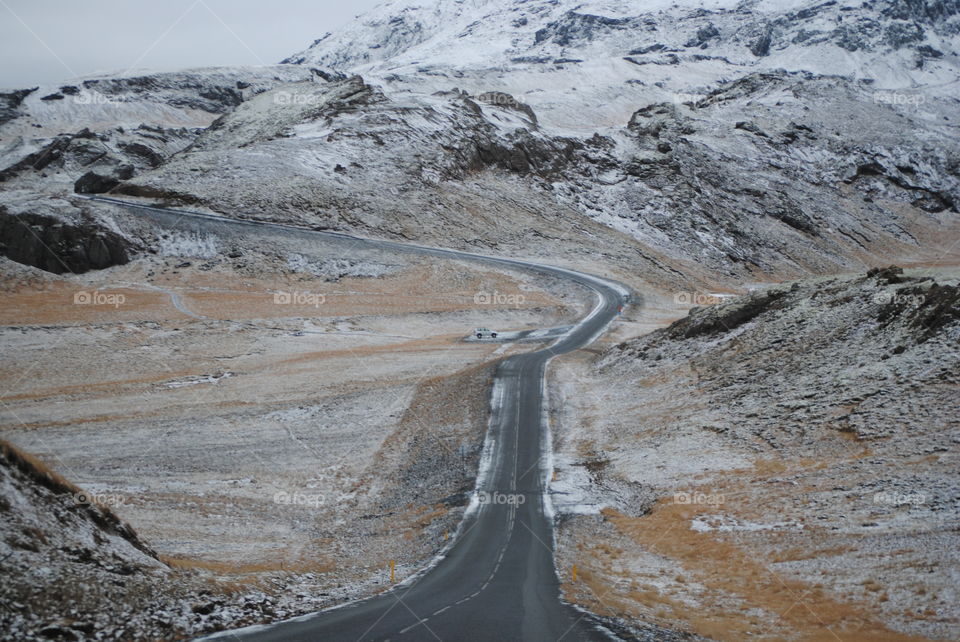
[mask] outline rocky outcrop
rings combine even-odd
[[[537,124],[537,118],[532,108],[527,104],[517,100],[514,96],[503,92],[492,91],[483,93],[477,96],[477,100],[492,105],[512,109],[524,114],[535,128]]]
[[[132,165],[122,165],[110,172],[94,171],[90,171],[81,176],[74,184],[74,189],[75,193],[90,194],[106,193],[121,183],[121,181],[129,179],[133,177],[135,171]]]
[[[0,92],[0,126],[18,117],[22,114],[18,109],[26,96],[39,89],[35,86],[34,88]]]
[[[94,91],[108,99],[112,96],[139,96],[176,91],[177,93],[167,99],[168,103],[174,106],[200,110],[212,113],[224,113],[240,104],[243,100],[243,96],[235,83],[222,85],[205,82],[200,78],[182,77],[172,74],[158,74],[154,75],[116,78],[112,79],[92,79],[83,81],[82,87],[87,90]]]
[[[578,141],[560,138],[548,139],[537,137],[525,130],[521,129],[508,135],[504,140],[492,139],[477,143],[477,155],[480,167],[496,167],[523,175],[533,174],[541,178],[557,177],[573,160],[578,149],[582,149],[583,145]]]
[[[49,213],[11,212],[6,208],[0,207],[0,253],[14,261],[57,274],[68,273],[81,273],[127,263],[136,248],[133,242],[99,224],[87,215],[80,215],[71,220]]]
[[[142,160],[149,168],[156,168],[164,162],[165,158],[162,154],[148,145],[141,142],[133,142],[121,141],[119,144],[121,149],[128,155]],[[129,177],[128,175],[124,180]]]
[[[600,33],[607,33],[611,31],[628,29],[639,21],[631,18],[616,18],[573,11],[568,11],[560,20],[551,23],[536,32],[534,42],[538,45],[548,41],[560,46],[565,47],[597,38]]]
[[[222,629],[228,621],[238,626],[276,619],[286,613],[277,597],[251,587],[238,592],[213,578],[165,564],[152,549],[115,511],[134,498],[117,491],[93,491],[81,488],[52,470],[44,460],[28,453],[6,441],[0,440],[0,559],[4,580],[0,584],[0,627],[6,640],[134,640],[185,639]]]
[[[52,164],[56,166],[63,162],[64,155],[71,146],[76,144],[77,148],[81,150],[78,155],[81,162],[90,160],[89,147],[81,141],[93,141],[96,137],[90,130],[86,128],[75,134],[63,134],[56,137],[50,142],[37,151],[29,154],[17,162],[0,171],[0,182],[6,181],[30,170],[37,172],[43,171]],[[91,158],[96,158],[106,152],[93,153]]]
[[[193,138],[197,134],[183,129],[169,131],[165,134],[158,134],[154,131],[140,129],[128,132],[119,127],[112,130],[97,134],[86,128],[74,134],[64,134],[56,136],[48,143],[0,171],[0,182],[31,182],[61,173],[76,176],[79,172],[85,175],[77,181],[82,187],[93,185],[94,176],[106,177],[113,176],[122,181],[131,178],[138,169],[146,169],[159,166],[171,150]],[[76,191],[89,191],[84,188]]]

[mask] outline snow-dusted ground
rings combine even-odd
[[[466,264],[365,250],[349,242],[325,242],[284,233],[251,235],[228,228],[200,230],[184,224],[171,231],[117,212],[124,229],[162,250],[124,266],[61,278],[4,262],[2,329],[4,406],[2,434],[96,496],[118,498],[113,507],[183,578],[178,590],[167,590],[158,576],[156,605],[142,608],[145,617],[166,608],[171,627],[190,633],[295,615],[377,590],[385,584],[391,559],[400,579],[419,569],[443,544],[459,522],[477,466],[487,422],[492,362],[523,346],[462,341],[475,326],[495,326],[519,334],[546,324],[561,327],[583,312],[584,294],[530,277]],[[77,291],[124,296],[116,306],[74,302]],[[481,292],[510,293],[511,305],[474,298]],[[222,594],[221,580],[241,586],[239,593]],[[196,592],[211,577],[209,596]]]
[[[955,639],[960,631],[960,615],[956,608],[956,550],[958,425],[957,421],[958,271],[915,269],[901,276],[893,272],[816,279],[759,291],[749,300],[737,299],[700,309],[666,329],[619,343],[611,340],[600,356],[566,356],[551,370],[556,476],[550,487],[558,518],[558,565],[565,580],[576,563],[583,580],[565,584],[566,598],[635,628],[656,624],[719,639],[820,639],[834,633],[842,639]]]
[[[519,334],[569,322],[578,296],[556,285],[450,263],[439,266],[376,253],[332,252],[285,238],[251,244],[216,228],[163,234],[104,205],[72,198],[74,188],[106,190],[230,214],[539,260],[612,276],[643,292],[644,314],[618,319],[611,340],[630,340],[702,303],[785,278],[850,271],[898,259],[920,266],[956,265],[958,20],[954,3],[757,1],[395,0],[278,66],[122,73],[18,93],[0,92],[0,243],[32,266],[47,258],[38,238],[59,249],[51,271],[75,256],[85,276],[57,277],[3,261],[3,347],[12,435],[97,492],[126,499],[118,509],[202,580],[209,574],[258,579],[230,598],[188,592],[173,600],[175,626],[190,631],[288,615],[381,586],[385,560],[395,556],[402,576],[435,551],[462,507],[423,496],[457,497],[476,468],[487,362],[524,346],[462,340],[479,325]],[[817,399],[767,400],[746,412],[741,396],[775,387],[780,368],[746,390],[731,364],[756,341],[787,340],[797,328],[785,325],[774,339],[739,331],[697,343],[698,358],[677,341],[640,359],[653,374],[611,367],[600,374],[576,360],[559,367],[551,407],[558,415],[553,503],[564,524],[559,535],[561,572],[576,560],[593,597],[570,585],[567,594],[597,610],[738,639],[761,634],[774,613],[796,631],[815,631],[805,613],[868,624],[865,635],[892,636],[882,626],[940,636],[956,623],[927,538],[916,548],[909,534],[947,514],[940,507],[898,501],[918,483],[896,476],[909,469],[939,494],[954,491],[929,469],[952,462],[951,446],[917,444],[906,462],[878,447],[849,462],[820,452],[831,467],[823,474],[796,443],[780,442],[824,411]],[[887,382],[890,362],[921,387],[902,392],[905,400],[952,391],[915,373],[915,355],[881,335],[826,359],[848,365],[864,352],[877,358],[843,374],[837,388]],[[934,420],[922,403],[877,405],[877,394],[836,404],[852,441],[873,439],[870,417],[910,416],[925,440]],[[714,480],[737,483],[746,475],[750,500],[721,515]],[[867,508],[847,484],[889,470],[874,489],[887,499]],[[795,454],[803,470],[768,463],[757,457],[772,448]],[[423,415],[443,421],[444,439],[418,441]],[[837,549],[810,550],[805,536],[836,529]],[[875,607],[873,616],[824,596],[829,588]],[[820,391],[822,363],[811,363],[796,386]],[[481,292],[525,296],[522,305],[483,304]],[[808,500],[829,527],[803,522],[798,497]],[[763,565],[729,545],[730,537],[749,539]],[[902,566],[866,577],[880,553]],[[933,369],[956,353],[950,348],[927,356]],[[760,581],[771,573],[787,577],[783,588]],[[703,390],[700,383],[720,380],[728,391]]]

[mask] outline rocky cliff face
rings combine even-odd
[[[76,274],[126,263],[139,248],[139,244],[86,209],[76,207],[64,201],[34,195],[34,200],[29,204],[0,205],[0,253],[14,261],[57,274],[68,273]]]

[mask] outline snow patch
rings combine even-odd
[[[211,235],[197,232],[175,232],[161,236],[158,240],[158,248],[160,256],[171,257],[184,257],[210,259],[217,257],[219,253],[217,238]]]

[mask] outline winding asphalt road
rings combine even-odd
[[[269,626],[256,626],[210,636],[263,642],[282,641],[440,640],[445,641],[541,641],[610,639],[610,635],[595,624],[591,617],[561,602],[553,555],[553,525],[547,498],[549,435],[543,420],[543,393],[545,366],[552,357],[586,346],[605,330],[629,292],[620,284],[586,274],[528,262],[318,231],[295,226],[233,219],[193,212],[146,207],[111,198],[93,198],[151,213],[153,217],[231,225],[276,228],[332,238],[348,239],[374,248],[494,264],[564,279],[593,290],[599,300],[593,311],[547,348],[505,358],[496,371],[492,416],[484,450],[484,465],[477,482],[477,497],[496,499],[474,504],[447,550],[425,574],[368,599]]]

